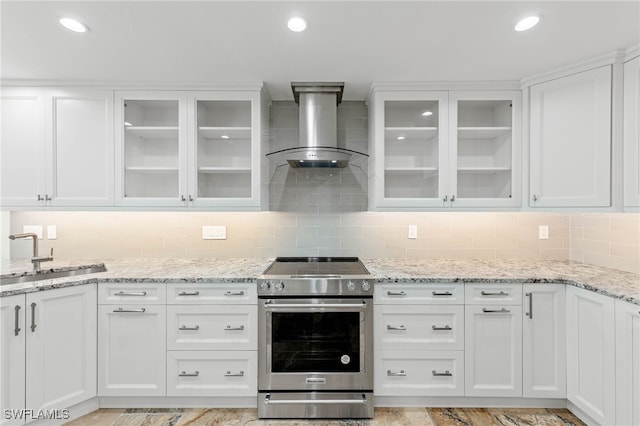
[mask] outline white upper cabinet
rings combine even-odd
[[[530,89],[530,190],[529,199],[531,207],[606,207],[611,205],[611,66],[609,65],[534,85]]]
[[[257,208],[261,205],[260,182],[261,159],[260,152],[261,130],[261,101],[260,90],[253,91],[161,92],[116,92],[116,191],[118,203],[122,205],[145,206],[199,206]]]
[[[113,204],[113,92],[104,90],[70,89],[25,89],[3,88],[2,93],[2,205],[7,206],[29,207],[42,206],[108,206]]]
[[[624,63],[624,128],[623,132],[624,144],[624,203],[625,207],[640,207],[640,118],[640,57],[636,57]]]
[[[373,144],[370,177],[373,209],[447,207],[500,207],[520,205],[520,154],[521,91],[475,91],[471,92],[423,91],[391,91],[374,89],[369,103],[371,128]]]

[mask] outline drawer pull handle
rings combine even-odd
[[[432,294],[434,296],[452,296],[453,294],[453,293],[448,291],[442,292],[433,291]]]
[[[449,331],[453,329],[448,325],[442,326],[444,327],[439,327],[435,325],[433,325],[432,328],[432,330],[438,331],[443,330]]]
[[[230,325],[227,325],[224,330],[227,331],[238,331],[243,330],[245,329],[244,325],[239,325],[241,326],[234,327]]]
[[[397,326],[387,325],[387,330],[396,330],[405,331],[407,330],[405,326],[403,325]]]
[[[120,307],[120,308],[112,311],[115,313],[144,313],[146,310],[146,308],[134,309],[124,309]]]
[[[400,372],[394,372],[390,370],[387,370],[387,376],[399,376],[403,377],[407,375],[405,371],[403,370],[398,371]]]
[[[199,371],[195,371],[194,373],[186,373],[185,371],[181,371],[183,372],[179,373],[179,377],[195,377],[199,376]]]
[[[397,291],[399,292],[393,291],[387,291],[387,295],[390,296],[405,296],[407,295],[405,291]]]
[[[533,317],[533,294],[530,292],[525,293],[525,294],[529,299],[529,311],[524,314],[530,318],[528,319],[532,319]]]
[[[198,296],[200,294],[199,291],[190,292],[184,291],[182,291],[177,295],[182,296]]]
[[[244,371],[240,371],[236,373],[232,373],[231,371],[225,371],[227,372],[223,375],[226,377],[243,377],[244,375]]]
[[[31,303],[31,325],[30,327],[32,332],[34,332],[36,328],[35,317],[36,303]]]
[[[510,310],[506,309],[507,308],[502,308],[498,310],[495,310],[484,308],[482,310],[483,313],[510,313]]]
[[[183,330],[199,330],[199,325],[195,325],[194,327],[188,327],[184,325],[179,328],[179,330],[185,331]]]
[[[245,294],[244,291],[240,290],[242,291],[227,291],[225,294],[225,296],[241,296]]]
[[[483,290],[481,293],[482,296],[506,296],[510,295],[508,293],[503,291],[497,292],[488,292]]]
[[[432,375],[435,376],[452,376],[452,374],[449,370],[445,370],[445,372],[443,373],[439,373],[435,370],[432,370]]]
[[[142,297],[147,295],[147,293],[146,291],[138,292],[128,292],[120,291],[114,294],[117,296],[142,296]]]
[[[15,305],[14,309],[15,311],[15,322],[14,335],[17,336],[18,336],[21,330],[19,327],[19,310],[22,308],[18,305]]]

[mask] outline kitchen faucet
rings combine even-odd
[[[53,248],[51,248],[51,252],[50,256],[38,256],[38,235],[35,233],[23,233],[19,234],[15,234],[9,235],[9,239],[13,240],[21,238],[33,238],[33,256],[30,261],[33,263],[35,272],[41,270],[40,263],[54,260],[53,259]]]

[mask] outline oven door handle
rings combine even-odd
[[[266,308],[345,308],[343,309],[359,308],[364,309],[367,305],[365,301],[363,301],[360,303],[274,303],[270,300],[268,300],[263,303]]]
[[[264,399],[264,403],[273,405],[278,404],[344,404],[367,404],[367,399],[365,394],[362,394],[360,399],[324,399],[316,400],[318,399],[310,400],[271,400],[271,394],[267,394]]]

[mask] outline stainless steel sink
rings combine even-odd
[[[107,270],[104,265],[92,265],[94,266],[80,267],[76,269],[64,270],[58,271],[44,270],[34,274],[6,277],[0,278],[0,286],[4,285],[30,282],[37,281],[60,278],[103,272]]]

